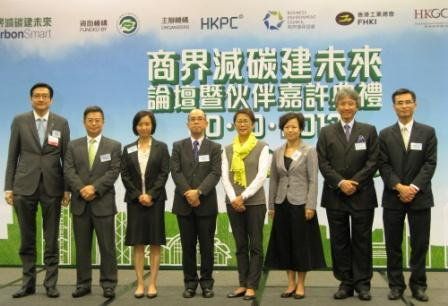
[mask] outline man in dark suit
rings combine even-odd
[[[8,204],[14,206],[18,219],[21,237],[21,244],[19,252],[23,269],[22,288],[13,294],[13,298],[20,298],[35,293],[36,277],[36,214],[39,202],[42,212],[44,239],[45,239],[44,262],[46,273],[44,284],[47,296],[52,298],[60,296],[56,286],[58,275],[59,252],[58,248],[59,226],[61,204],[66,205],[69,200],[69,192],[65,192],[62,167],[62,163],[70,136],[69,126],[67,120],[50,111],[50,107],[53,102],[53,90],[50,85],[43,83],[37,83],[30,90],[31,105],[34,111],[21,114],[15,117],[12,123],[5,180],[5,199]]]
[[[374,213],[374,208],[378,205],[374,186],[373,177],[377,169],[378,148],[377,133],[374,126],[358,122],[353,119],[359,107],[359,97],[356,91],[349,88],[341,88],[337,93],[335,98],[336,108],[341,118],[339,122],[332,124],[321,129],[317,145],[317,150],[320,170],[325,180],[324,181],[321,205],[326,208],[330,232],[333,268],[334,275],[340,282],[339,290],[334,294],[334,299],[344,299],[352,295],[355,289],[358,293],[359,300],[371,300],[370,283],[372,275],[372,228]]]
[[[208,299],[214,296],[213,287],[214,281],[212,276],[214,260],[214,238],[217,214],[217,197],[215,187],[221,176],[221,149],[220,145],[207,139],[204,134],[208,123],[205,113],[199,109],[194,109],[189,113],[187,125],[190,131],[191,137],[173,143],[172,157],[170,161],[172,178],[176,186],[172,213],[177,215],[178,224],[180,232],[182,248],[182,261],[184,276],[185,291],[183,293],[183,298],[190,298],[194,296],[199,282],[202,289],[202,295]],[[196,253],[196,244],[199,239],[201,260],[200,279],[197,274]]]
[[[91,292],[91,281],[92,275],[91,258],[93,231],[95,231],[98,242],[101,257],[100,276],[100,284],[103,289],[103,296],[112,299],[115,295],[115,289],[117,282],[117,272],[114,217],[117,211],[115,201],[115,193],[114,184],[119,174],[120,169],[121,143],[102,136],[102,131],[104,123],[104,114],[101,108],[97,106],[87,107],[84,113],[84,125],[88,136],[74,140],[69,143],[64,166],[64,175],[72,193],[71,204],[71,211],[73,215],[73,224],[76,249],[77,288],[71,295],[75,298],[81,297]]]
[[[411,273],[409,284],[413,297],[420,301],[428,301],[428,297],[425,292],[427,287],[425,267],[425,261],[429,244],[431,211],[434,201],[431,186],[431,180],[436,169],[437,157],[437,140],[434,128],[414,121],[413,117],[416,106],[416,97],[413,91],[406,89],[399,89],[392,94],[393,106],[398,118],[397,123],[381,131],[379,136],[380,152],[379,164],[381,176],[384,182],[384,188],[382,200],[387,257],[387,270],[390,290],[388,298],[392,300],[400,299],[406,287],[402,267],[402,248],[404,220],[407,214],[410,232],[411,256],[410,261]]]

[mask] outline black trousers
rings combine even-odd
[[[177,215],[177,219],[180,233],[182,249],[182,264],[184,276],[184,284],[186,289],[191,289],[196,290],[199,282],[202,289],[213,289],[214,280],[212,276],[214,264],[214,240],[216,225],[216,221],[217,215],[205,216],[198,216],[193,213],[186,216]],[[200,259],[200,278],[198,277],[197,272],[196,245],[199,240]]]
[[[411,277],[410,275],[409,285],[412,291],[419,289],[426,289],[427,285],[426,270],[425,266],[426,256],[428,250],[430,234],[431,212],[430,208],[419,210],[411,210],[407,205],[402,208],[397,210],[384,208],[383,213],[383,220],[385,232],[387,259],[387,270],[389,285],[390,288],[395,288],[404,291],[406,287],[403,272],[403,263],[402,248],[404,221],[407,214],[410,233],[410,244],[411,248],[410,261]]]
[[[42,210],[43,230],[43,237],[45,241],[44,252],[44,264],[46,271],[44,282],[44,286],[48,288],[56,286],[58,275],[59,253],[59,226],[61,210],[61,203],[62,195],[59,197],[54,197],[47,195],[41,178],[38,188],[32,196],[14,195],[14,208],[17,214],[20,231],[21,243],[19,253],[22,263],[23,276],[22,281],[23,287],[30,288],[34,288],[36,284],[36,215],[39,202]]]
[[[373,274],[372,259],[372,229],[374,214],[374,209],[360,210],[354,210],[352,209],[342,210],[326,209],[330,232],[330,241],[334,275],[340,282],[340,288],[347,290],[351,290],[355,289],[358,292],[366,290],[370,290],[370,282]]]
[[[77,287],[91,288],[92,278],[92,249],[93,231],[95,231],[99,247],[100,255],[100,284],[103,289],[110,288],[115,288],[117,283],[117,266],[116,255],[115,232],[115,220],[114,215],[101,217],[94,216],[91,212],[91,206],[87,205],[86,209],[82,215],[73,215],[73,224],[76,249]]]
[[[227,210],[232,230],[236,245],[237,266],[239,275],[239,286],[257,290],[261,275],[263,263],[263,228],[266,211],[266,205],[262,205],[247,205],[245,211],[241,213],[237,212],[229,205],[227,205]]]

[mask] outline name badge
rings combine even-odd
[[[111,156],[109,153],[107,154],[100,155],[100,161],[102,162],[106,162],[111,160]]]
[[[52,132],[52,136],[55,137],[60,138],[61,136],[61,132],[57,130],[53,130]]]
[[[132,146],[127,148],[127,153],[130,154],[137,151],[138,149],[136,145]]]
[[[302,154],[301,152],[296,150],[292,155],[291,158],[292,159],[295,161],[297,161],[300,157]]]
[[[364,142],[359,142],[355,143],[355,150],[358,151],[362,150],[366,150],[366,143]]]
[[[422,143],[418,143],[412,142],[410,144],[410,149],[412,150],[421,151],[422,149]]]
[[[206,155],[199,155],[198,157],[198,161],[201,162],[209,162],[210,160],[210,158],[208,154]]]
[[[48,143],[49,145],[57,147],[59,144],[59,138],[51,135],[48,135]]]

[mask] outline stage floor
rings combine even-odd
[[[372,300],[368,302],[360,301],[356,296],[343,300],[335,300],[331,297],[337,288],[338,284],[330,271],[315,271],[308,273],[306,283],[306,296],[304,300],[286,299],[280,298],[280,293],[286,289],[286,273],[281,271],[273,271],[263,275],[262,286],[258,291],[256,301],[244,301],[240,298],[232,299],[226,298],[226,294],[232,290],[237,284],[237,271],[220,270],[214,271],[215,284],[214,289],[216,297],[209,299],[203,298],[199,289],[196,296],[190,299],[182,298],[183,286],[183,279],[182,272],[178,270],[161,270],[159,274],[158,297],[151,299],[144,298],[140,299],[134,298],[133,293],[135,289],[135,276],[133,270],[119,270],[118,281],[115,298],[111,300],[103,298],[99,280],[98,268],[94,270],[93,279],[92,294],[76,299],[72,298],[71,293],[75,288],[76,273],[74,269],[64,268],[60,269],[58,288],[61,294],[60,298],[52,299],[46,297],[44,288],[42,284],[44,274],[41,270],[38,274],[37,294],[18,299],[14,299],[10,296],[21,287],[21,268],[0,268],[0,305],[24,305],[41,306],[62,305],[66,306],[79,305],[123,305],[127,306],[140,305],[161,305],[165,306],[178,305],[186,306],[191,305],[270,305],[359,305],[363,304],[383,306],[392,305],[448,305],[448,272],[428,272],[428,287],[429,303],[419,302],[412,298],[410,290],[406,290],[402,300],[392,301],[387,300],[388,289],[384,273],[375,271],[372,283]],[[405,273],[408,280],[409,273]]]

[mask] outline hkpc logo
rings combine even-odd
[[[120,17],[117,23],[117,28],[120,33],[126,36],[130,36],[135,34],[138,30],[139,23],[136,15],[129,13],[121,16]]]
[[[279,30],[283,24],[285,20],[280,11],[268,11],[268,12],[263,19],[263,21],[265,25],[268,30]]]

